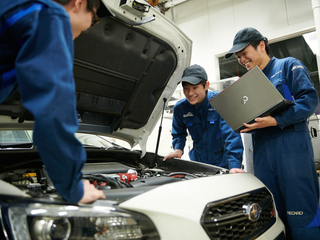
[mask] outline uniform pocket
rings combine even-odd
[[[210,127],[212,131],[212,135],[213,134],[215,135],[211,137],[215,137],[217,139],[221,138],[222,136],[221,130],[219,125],[220,125],[219,121],[219,117],[218,113],[214,110],[211,110],[209,109],[207,117],[208,127]]]
[[[285,99],[293,101],[294,100],[292,95],[287,84],[287,83],[286,79],[280,78],[279,78],[274,81],[273,80],[273,84],[280,93]]]
[[[199,118],[194,116],[192,117],[188,117],[183,119],[184,124],[186,125],[189,132],[194,142],[195,141],[199,141],[199,139],[201,139],[202,134],[203,130],[201,126],[201,122]]]
[[[221,130],[220,127],[220,119],[218,113],[214,110],[209,110],[208,113],[207,118],[207,122],[208,134],[210,138],[211,139],[207,141],[212,141],[212,145],[211,143],[212,148],[211,151],[213,154],[212,158],[214,159],[218,159],[224,151],[224,147]]]

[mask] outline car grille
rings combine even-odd
[[[219,240],[244,239],[255,239],[270,228],[276,222],[275,211],[272,196],[266,188],[262,188],[254,191],[215,202],[207,204],[201,219],[201,224],[207,233],[210,239]],[[260,213],[259,219],[256,214],[255,216],[256,211],[251,211],[254,217],[249,217],[249,211],[246,209],[259,205]]]

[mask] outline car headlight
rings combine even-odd
[[[12,206],[8,207],[9,224],[14,238],[18,240],[23,239],[27,240],[31,239],[40,240],[71,240],[75,239],[79,240],[84,239],[88,240],[105,239],[110,239],[114,240],[121,239],[147,239],[153,240],[160,239],[159,235],[154,225],[148,217],[140,213],[124,211],[119,211],[111,207],[89,206],[68,206],[39,204],[31,204],[23,206]]]

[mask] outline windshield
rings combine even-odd
[[[0,131],[0,142],[1,144],[10,143],[32,143],[32,131],[20,130],[13,130],[9,131]]]
[[[106,149],[114,147],[113,143],[110,142],[104,138],[98,135],[88,134],[76,133],[75,135],[78,140],[85,146],[89,146],[102,148],[106,148]]]
[[[33,131],[31,130],[8,130],[6,131],[0,131],[0,145],[3,146],[17,145],[23,143],[33,143],[33,141],[32,137]],[[117,144],[107,137],[91,134],[76,133],[75,135],[78,140],[86,147],[108,148],[113,148],[117,146]]]

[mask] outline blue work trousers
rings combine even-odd
[[[303,239],[310,240],[320,239],[320,231],[319,224],[320,220],[319,201],[319,184],[314,162],[313,153],[309,132],[303,131],[297,132],[292,128],[280,130],[272,134],[261,134],[254,137],[254,171],[256,176],[269,188],[273,195],[279,215],[286,227],[287,239],[292,239],[299,240]],[[310,223],[314,223],[312,227],[308,226]]]

